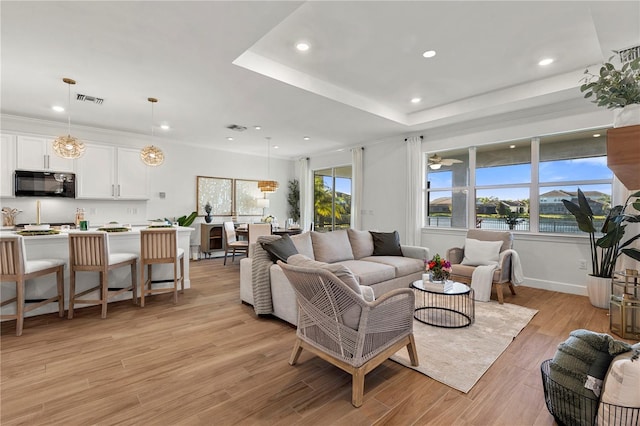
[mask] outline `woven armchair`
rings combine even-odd
[[[418,360],[413,333],[414,294],[410,289],[398,289],[383,295],[374,302],[367,302],[332,273],[324,269],[297,267],[278,262],[297,295],[298,311],[297,339],[291,355],[290,364],[295,365],[303,348],[352,375],[352,404],[356,407],[362,406],[364,389],[364,376],[399,350],[406,346],[413,366],[418,366]]]

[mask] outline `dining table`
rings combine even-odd
[[[272,235],[285,235],[283,234],[292,235],[296,235],[302,233],[302,229],[298,228],[299,229],[291,229],[281,227],[277,228],[272,228]],[[240,228],[240,227],[235,230],[238,237],[248,238],[248,228]]]

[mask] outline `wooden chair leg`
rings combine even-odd
[[[58,297],[59,316],[64,318],[64,267],[60,266],[56,273]]]
[[[24,315],[24,298],[25,300],[24,291],[24,280],[19,280],[16,283],[16,336],[21,336],[23,331]]]
[[[226,266],[226,264],[228,253],[228,248],[226,248],[225,251],[224,257],[224,261],[223,265]]]
[[[411,334],[409,336],[410,341],[407,345],[407,348],[411,363],[412,366],[419,366],[419,361],[417,353],[415,341],[414,336],[415,335]]]
[[[108,285],[108,272],[100,272],[100,281],[101,303],[102,307],[101,316],[102,319],[106,319],[107,313],[107,307]]]
[[[513,283],[509,282],[509,287],[512,295],[516,295],[516,293]]]
[[[496,284],[496,290],[499,303],[499,304],[503,304],[504,303],[503,288],[503,284]]]
[[[132,265],[131,263],[131,268],[132,290],[132,297],[134,305],[138,305],[137,288],[138,290],[137,273],[137,260],[134,259]]]
[[[141,262],[140,271],[140,306],[143,307],[145,306],[145,292],[146,282],[144,277],[145,267],[144,263]]]
[[[290,365],[295,365],[301,353],[303,348],[302,348],[300,339],[298,337],[295,342],[289,362]]]
[[[364,370],[364,365],[362,367],[355,369],[352,375],[352,405],[357,408],[361,406],[363,402],[364,386],[364,379],[365,375]]]
[[[70,270],[70,289],[68,313],[68,319],[72,319],[73,317],[74,312],[75,292],[75,280],[76,276],[74,270]]]
[[[173,289],[174,301],[174,305],[178,303],[178,282],[177,269],[177,265],[174,261],[173,268]]]
[[[184,257],[181,257],[180,260],[180,273],[181,289],[181,293],[184,293]]]

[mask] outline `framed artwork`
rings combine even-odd
[[[235,189],[234,193],[235,197],[234,200],[235,212],[237,216],[261,216],[263,212],[263,209],[257,205],[257,199],[263,198],[263,193],[257,188],[258,181],[254,180],[246,180],[236,179],[234,182]]]
[[[225,178],[202,176],[197,176],[197,212],[199,216],[206,216],[205,206],[208,202],[212,207],[211,216],[231,216],[233,213],[233,179]]]

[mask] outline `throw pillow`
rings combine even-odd
[[[402,256],[402,251],[400,245],[399,235],[397,231],[394,231],[390,233],[376,232],[370,231],[374,245],[373,256]]]
[[[300,234],[291,236],[291,240],[292,240],[299,254],[303,254],[309,258],[314,259],[314,254],[311,236],[310,232],[305,232]]]
[[[312,231],[311,234],[314,255],[316,260],[328,263],[333,263],[348,260],[353,260],[354,258],[348,235],[346,230],[337,230],[330,232],[320,232]]]
[[[464,253],[464,257],[461,264],[471,266],[487,265],[496,264],[499,260],[500,249],[502,245],[502,241],[483,241],[467,238],[465,240]]]
[[[271,258],[275,262],[280,259],[283,263],[287,263],[287,259],[291,256],[297,254],[298,252],[295,246],[288,235],[284,234],[282,237],[273,241],[265,243],[264,242],[260,243],[264,250],[268,252]]]
[[[620,407],[625,407],[640,408],[640,343],[633,345],[633,350],[619,355],[613,360],[607,373],[604,384],[600,407],[598,411],[598,425],[614,424],[619,425],[638,425],[640,420],[640,411],[629,411]]]
[[[357,278],[349,268],[341,264],[330,264],[314,260],[302,254],[295,254],[289,258],[288,264],[296,266],[311,268],[320,268],[328,270],[338,277],[340,279],[351,289],[359,295],[362,295],[361,287]]]

